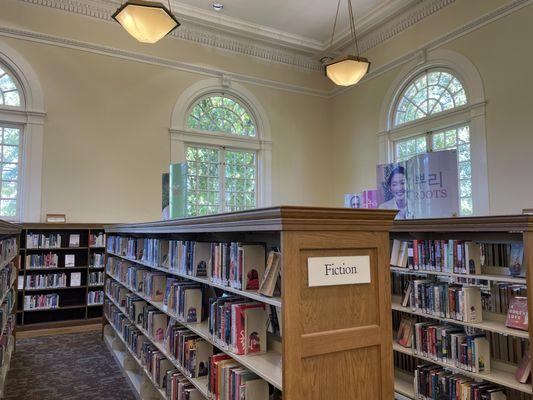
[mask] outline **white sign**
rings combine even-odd
[[[308,287],[342,285],[371,283],[370,268],[370,256],[364,256],[323,257],[308,257]]]

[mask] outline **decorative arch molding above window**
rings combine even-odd
[[[11,210],[0,218],[29,222],[39,222],[41,218],[41,193],[43,146],[43,128],[45,117],[43,94],[41,86],[37,75],[25,58],[7,44],[0,40],[0,92],[0,121],[2,121],[2,152],[8,152],[9,163],[4,163],[10,173],[1,175],[2,185],[0,192],[0,210],[2,198],[6,203],[16,198],[16,211],[14,216]],[[11,190],[3,193],[4,180]],[[16,195],[13,194],[16,186]]]
[[[223,76],[219,79],[213,78],[200,81],[187,88],[179,97],[172,114],[170,133],[171,139],[171,163],[190,162],[188,180],[189,192],[195,194],[189,196],[189,215],[201,214],[267,206],[271,204],[271,155],[270,126],[264,109],[252,93],[243,86]]]
[[[394,80],[385,96],[382,106],[379,123],[379,163],[387,163],[426,151],[434,151],[457,148],[459,153],[460,178],[469,180],[462,190],[462,211],[476,215],[486,215],[490,213],[489,200],[485,123],[485,96],[481,78],[475,66],[463,55],[450,50],[439,49],[429,52],[421,51],[417,60],[407,64]]]

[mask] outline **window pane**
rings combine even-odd
[[[460,81],[450,73],[444,71],[434,70],[425,72],[412,81],[406,88],[401,96],[394,114],[394,125],[399,125],[422,118],[463,105],[467,104],[467,98],[463,87]]]
[[[1,198],[6,199],[16,199],[17,195],[17,183],[15,182],[8,182],[4,181],[3,183],[2,181],[1,192]]]
[[[469,125],[459,127],[455,128],[433,133],[432,138],[432,145],[434,151],[457,149],[458,165],[459,192],[460,200],[460,211],[461,215],[471,215],[473,211],[472,189],[471,172],[470,143],[469,136]]]
[[[0,214],[5,217],[15,217],[17,214],[16,210],[17,208],[16,200],[0,200]]]
[[[427,145],[425,135],[422,135],[417,137],[405,139],[395,142],[395,149],[396,161],[403,161],[409,159],[415,155],[420,154],[427,152]]]
[[[201,100],[194,105],[187,119],[189,128],[199,129],[207,131],[221,132],[252,137],[256,136],[255,127],[253,119],[247,109],[234,99],[220,95],[212,95]]]
[[[19,171],[20,159],[19,144],[21,137],[21,129],[13,126],[4,126],[0,125],[0,213],[0,217],[17,217],[18,202]],[[0,69],[0,76],[2,74]]]
[[[21,103],[20,95],[14,80],[9,74],[0,68],[0,105],[6,105],[20,107]]]
[[[226,151],[225,156],[226,160],[225,175],[226,190],[225,197],[225,205],[227,211],[236,211],[248,209],[256,207],[256,153],[247,151]]]
[[[212,148],[205,148],[189,146],[186,149],[186,158],[188,167],[187,172],[187,215],[192,216],[203,215],[217,213],[219,209],[219,150]]]

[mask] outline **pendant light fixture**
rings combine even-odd
[[[158,41],[180,25],[176,18],[173,15],[170,8],[170,0],[168,0],[168,10],[162,3],[142,0],[128,0],[113,14],[112,18],[116,20],[127,32],[140,42],[145,43],[154,43]]]
[[[342,86],[349,86],[354,85],[361,80],[368,71],[371,63],[365,58],[359,56],[359,52],[355,30],[354,16],[352,7],[351,0],[347,0],[349,15],[351,37],[354,55],[345,55],[334,59],[327,57],[322,59],[324,66],[326,76],[337,85]],[[341,0],[339,0],[336,13],[330,45],[332,47],[336,27],[339,13],[340,4]]]

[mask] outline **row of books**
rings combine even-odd
[[[60,233],[47,233],[43,234],[33,233],[28,233],[26,237],[26,248],[30,249],[37,248],[58,248],[62,247],[62,242]]]
[[[12,313],[7,319],[6,324],[4,329],[1,333],[0,340],[0,367],[5,365],[9,360],[5,357],[8,350],[10,344],[10,340],[13,340],[12,336],[14,328],[15,328],[16,320],[15,316]]]
[[[0,263],[2,265],[12,259],[18,252],[17,242],[15,236],[10,238],[4,239],[0,241]]]
[[[52,293],[50,294],[44,294],[26,295],[24,299],[24,310],[45,309],[53,309],[59,307],[59,294]]]
[[[67,286],[67,273],[56,273],[54,274],[34,274],[26,276],[26,288],[31,289],[56,288],[63,287]]]
[[[241,290],[247,290],[256,291],[267,296],[273,296],[279,279],[281,268],[281,258],[278,252],[270,252],[267,260],[266,255],[266,249],[264,244],[232,243],[219,243],[138,238],[111,236],[108,240],[108,251],[131,259],[168,269],[185,275],[208,278],[211,282]]]
[[[263,353],[267,351],[266,329],[268,318],[268,314],[264,303],[252,301],[238,296],[224,296],[209,299],[209,320],[208,322],[209,330],[216,344],[238,355],[247,354]]]
[[[417,279],[410,282],[405,294],[402,305],[406,306],[409,304],[412,310],[439,317],[457,320],[470,323],[477,323],[482,321],[482,314],[481,293],[480,288],[471,286],[464,286],[453,284],[435,282],[425,279],[421,280]]]
[[[105,254],[101,253],[91,253],[90,256],[89,264],[90,268],[103,268],[104,266]]]
[[[106,303],[104,307],[105,313],[108,320],[115,328],[123,338],[129,348],[135,355],[137,359],[150,376],[157,387],[164,390],[166,387],[166,380],[167,372],[173,368],[172,364],[164,356],[142,332],[132,323],[128,319],[118,308],[110,303]]]
[[[507,400],[506,391],[503,387],[483,381],[477,381],[469,377],[455,373],[439,366],[431,364],[424,364],[417,366],[415,372],[415,398],[429,400],[461,400],[465,399],[472,400]]]
[[[0,329],[5,326],[8,321],[10,316],[12,315],[15,296],[14,297],[14,292],[12,289],[7,295],[3,302],[0,306]]]
[[[103,285],[104,279],[104,272],[100,271],[96,272],[90,272],[88,275],[88,284],[91,285]]]
[[[457,368],[476,373],[485,372],[489,372],[491,368],[490,344],[486,337],[485,333],[470,335],[465,332],[464,328],[455,326],[440,324],[435,324],[428,322],[421,322],[412,325],[413,332],[412,336],[413,340],[412,346],[416,354],[429,358],[433,360],[446,363]]]
[[[251,301],[238,296],[209,297],[209,330],[217,344],[237,354],[261,353],[266,351],[266,328],[269,315],[264,303]],[[122,260],[109,264],[108,272],[129,286],[142,293],[153,301],[162,301],[176,317],[179,321],[193,323],[202,321],[202,285],[195,282],[183,281],[168,277],[164,273],[136,266]]]
[[[100,290],[95,291],[93,290],[94,291],[89,291],[87,295],[87,304],[90,305],[98,305],[103,304],[104,298],[104,291]]]
[[[208,367],[208,388],[211,399],[218,400],[269,400],[269,387],[267,383],[256,375],[242,366],[226,354],[223,353],[210,356]]]
[[[106,303],[106,314],[111,322],[122,334],[128,345],[151,374],[154,384],[165,391],[169,399],[203,399],[202,395],[188,380],[183,373],[192,378],[208,375],[210,398],[220,400],[269,400],[269,388],[266,382],[239,364],[226,354],[213,354],[213,346],[190,331],[174,323],[169,324],[164,340],[166,349],[172,354],[182,370],[176,369],[172,363],[143,335],[142,331],[133,324],[121,313],[119,309],[110,303]],[[131,310],[133,314],[137,308],[134,304],[140,300],[137,296],[126,301],[127,305],[134,306]],[[144,309],[151,306],[144,305]]]
[[[59,259],[58,254],[50,253],[44,253],[42,254],[30,254],[26,256],[26,265],[25,263],[27,269],[50,268],[57,268]]]
[[[4,268],[0,270],[0,297],[2,297],[10,290],[13,277],[17,274],[17,270],[13,263],[13,262],[10,263]]]
[[[92,247],[105,247],[106,240],[105,237],[106,237],[104,232],[102,231],[103,232],[94,233],[90,233],[89,238],[89,246]]]
[[[490,341],[491,353],[492,358],[501,361],[511,364],[519,364],[522,360],[524,354],[528,354],[529,350],[529,340],[527,339],[508,335],[504,335],[492,332],[486,332],[487,338]]]
[[[526,276],[523,267],[523,243],[506,244],[480,243],[470,241],[452,240],[424,240],[402,241],[396,239],[392,242],[390,265],[409,269],[460,274],[482,274],[482,267],[489,267],[484,272],[491,273],[509,275]]]
[[[518,297],[527,297],[527,286],[519,284],[499,283],[494,283],[491,287],[489,292],[482,292],[482,305],[484,310],[496,313],[507,313],[510,305],[513,298]]]

